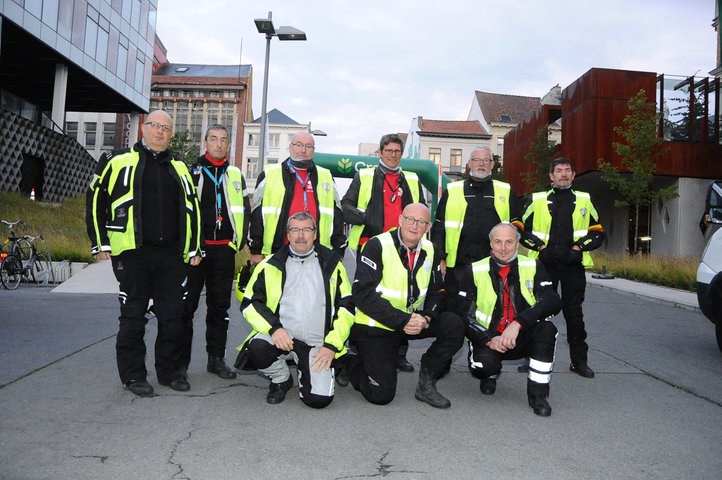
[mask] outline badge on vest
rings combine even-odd
[[[500,196],[500,200],[503,204],[506,200],[507,199],[503,196]]]
[[[527,280],[526,282],[526,286],[530,294],[533,294],[533,283],[531,280]]]
[[[237,192],[240,192],[242,188],[241,182],[239,182],[235,181],[234,183],[233,181],[233,185]]]
[[[584,216],[585,218],[586,212],[587,214],[587,210],[586,208],[582,208],[580,211],[580,212],[583,218]]]
[[[432,267],[432,260],[428,258],[424,261],[422,267],[426,272],[430,272]]]
[[[322,187],[327,193],[331,191],[331,185],[329,183],[325,182],[322,185]]]

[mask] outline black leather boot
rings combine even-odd
[[[208,356],[207,372],[215,374],[224,379],[235,379],[236,375],[225,363],[223,358],[211,355]]]
[[[541,384],[528,379],[527,382],[527,392],[529,405],[533,410],[536,415],[543,416],[550,416],[552,409],[546,399],[549,394],[549,384]]]
[[[421,367],[420,371],[418,385],[415,394],[416,399],[427,403],[436,408],[448,408],[451,406],[451,402],[437,391],[436,386],[437,377],[431,374],[427,368]]]

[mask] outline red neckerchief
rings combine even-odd
[[[216,167],[219,167],[224,165],[226,161],[227,157],[227,155],[223,157],[223,158],[219,160],[215,160],[210,157],[207,152],[204,155],[208,162],[212,165]]]
[[[507,278],[510,271],[510,267],[507,265],[500,267],[499,272],[503,285],[502,292],[503,297],[502,302],[503,309],[502,312],[502,316],[497,327],[497,332],[502,333],[507,325],[511,324],[515,319],[514,308],[512,302]]]

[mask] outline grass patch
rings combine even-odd
[[[27,198],[14,193],[0,193],[0,218],[11,222],[22,219],[28,226],[14,229],[17,235],[43,235],[47,246],[49,246],[53,261],[67,260],[77,262],[86,262],[91,263],[95,261],[90,252],[91,244],[86,232],[85,213],[85,199],[83,195],[59,204],[40,202],[32,202]],[[237,269],[251,257],[247,247],[235,256]],[[3,225],[0,232],[4,241],[9,234],[8,226]]]
[[[606,265],[607,272],[621,278],[696,292],[696,274],[700,261],[700,257],[688,257],[684,258],[665,256],[648,255],[642,256],[616,255],[603,252],[592,252],[593,259],[595,264],[591,271],[598,273],[602,271],[602,266]]]
[[[87,236],[85,222],[85,199],[83,195],[59,204],[42,202],[33,202],[23,196],[13,193],[0,193],[0,218],[9,221],[23,220],[27,225],[15,228],[15,233],[19,235],[43,235],[46,244],[50,249],[53,261],[67,260],[79,262],[93,262],[90,252],[90,241]],[[4,224],[0,230],[4,242],[10,232]]]

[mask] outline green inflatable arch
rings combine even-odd
[[[330,170],[334,177],[353,178],[357,170],[361,168],[378,166],[379,157],[334,154],[322,153],[316,153],[313,158],[314,163]],[[408,171],[416,173],[424,187],[432,193],[432,219],[438,203],[439,171],[438,165],[429,160],[421,159],[414,159],[402,158],[401,162],[401,166],[404,171]],[[441,178],[442,192],[450,181],[448,177],[442,173]]]

